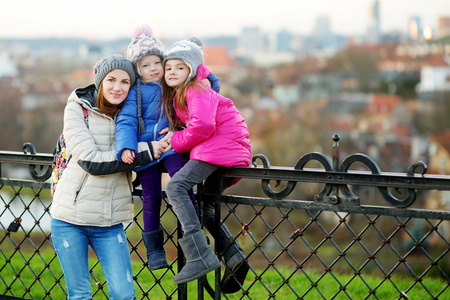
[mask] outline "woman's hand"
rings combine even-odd
[[[168,145],[167,142],[157,141],[152,141],[151,143],[152,145],[154,157],[154,159],[156,159],[160,158],[161,154],[165,153],[166,152],[165,150]]]
[[[134,151],[130,150],[131,149],[127,149],[123,151],[121,155],[121,158],[124,163],[131,164],[133,163],[135,156],[135,155]]]

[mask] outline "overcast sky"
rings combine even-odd
[[[110,39],[120,37],[131,37],[136,26],[145,23],[151,26],[156,37],[161,38],[169,37],[182,38],[192,34],[201,37],[220,35],[238,35],[244,26],[259,26],[263,32],[273,32],[285,28],[293,33],[307,34],[312,32],[317,16],[329,16],[333,33],[346,34],[364,34],[369,24],[369,9],[374,0],[217,0],[160,0],[156,1],[145,0],[3,0],[0,6],[0,38],[14,38],[47,37],[76,37],[102,39]],[[438,16],[450,16],[450,0],[380,0],[381,32],[396,30],[406,31],[409,18],[416,15],[422,17],[422,24],[436,28]]]

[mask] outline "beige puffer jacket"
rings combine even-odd
[[[73,224],[91,226],[110,226],[121,223],[127,223],[132,221],[134,214],[132,196],[131,171],[121,171],[122,169],[112,169],[119,164],[126,165],[116,160],[115,149],[115,120],[99,112],[94,106],[96,94],[94,84],[75,90],[69,97],[64,113],[64,126],[63,133],[68,148],[72,156],[57,185],[50,213],[53,218]],[[97,175],[103,173],[108,175],[95,176],[86,172],[87,168],[83,168],[81,162],[87,162],[89,166],[97,167]],[[88,110],[88,128],[85,124],[82,105]],[[147,147],[148,158],[151,162],[152,151]],[[127,165],[126,169],[132,170],[133,165]]]

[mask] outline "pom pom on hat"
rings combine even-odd
[[[133,38],[136,38],[143,34],[145,35],[152,36],[153,36],[153,32],[152,28],[148,25],[146,23],[135,28],[134,35],[133,33]]]
[[[96,89],[98,89],[102,81],[107,74],[111,71],[116,69],[120,69],[125,71],[129,74],[130,78],[130,83],[132,87],[136,81],[136,77],[132,63],[127,59],[123,56],[118,54],[114,54],[108,56],[101,59],[95,64],[94,68],[93,73],[95,84]]]
[[[202,44],[201,40],[196,37],[189,37],[189,38],[174,43],[167,48],[163,62],[164,66],[166,61],[170,59],[180,59],[184,61],[188,65],[190,69],[190,73],[188,77],[187,82],[196,77],[198,66],[204,63],[204,56],[202,48]]]
[[[192,37],[188,37],[186,40],[194,43],[200,47],[201,49],[203,45],[200,39],[194,36],[190,36]]]
[[[153,36],[153,31],[151,27],[145,24],[137,27],[134,32],[133,37],[125,53],[125,57],[132,61],[136,65],[140,59],[144,57],[152,54],[157,55],[163,60],[164,53],[162,43]]]

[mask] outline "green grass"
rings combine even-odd
[[[333,272],[334,277],[329,273],[325,274],[312,270],[298,270],[294,275],[292,268],[283,267],[278,269],[279,274],[275,269],[264,270],[260,269],[254,270],[262,278],[256,281],[254,272],[250,271],[244,284],[244,288],[249,290],[249,298],[254,299],[269,299],[271,294],[275,294],[275,299],[298,299],[293,290],[304,299],[367,299],[398,299],[399,291],[407,291],[408,299],[430,299],[430,294],[425,290],[427,289],[435,296],[441,291],[448,287],[448,283],[441,278],[425,278],[422,283],[417,283],[410,289],[415,280],[410,277],[393,277],[384,281],[381,276],[372,276],[364,274],[363,279],[346,274],[340,274]],[[65,282],[63,278],[59,285],[49,270],[54,274],[57,279],[63,275],[57,258],[52,260],[53,253],[49,252],[42,254],[30,252],[3,253],[0,265],[0,275],[4,279],[0,281],[0,294],[11,295],[27,298],[43,299],[51,299],[45,296],[48,291],[52,299],[64,299]],[[137,299],[165,299],[169,294],[174,299],[178,299],[176,287],[172,282],[173,274],[170,270],[159,270],[152,273],[142,266],[142,262],[134,260],[133,265],[133,270],[137,280],[135,284]],[[188,283],[188,299],[197,299],[197,281]],[[100,283],[105,280],[99,264],[94,268],[93,275]],[[222,296],[222,299],[249,299],[240,293]],[[439,299],[450,299],[450,290],[446,289]],[[346,286],[346,294],[342,291],[335,277]],[[93,299],[105,299],[102,292],[98,292]],[[207,278],[213,286],[214,273],[210,273]],[[369,294],[369,287],[376,290],[376,297]],[[92,281],[92,291],[97,291],[97,285]],[[12,293],[6,290],[5,281],[7,286],[12,285]],[[25,293],[25,285],[32,290],[29,294]],[[288,278],[288,282],[284,282],[279,273]],[[31,268],[24,264],[25,260],[30,261]],[[312,287],[311,281],[316,282],[318,287]],[[97,259],[91,258],[91,267]],[[148,291],[148,298],[142,295]],[[210,299],[209,295],[205,294],[205,299]],[[20,277],[15,276],[20,270]],[[40,282],[35,278],[40,277]],[[10,262],[5,260],[10,258]],[[395,282],[395,287],[391,282]],[[175,263],[174,270],[177,268]]]

